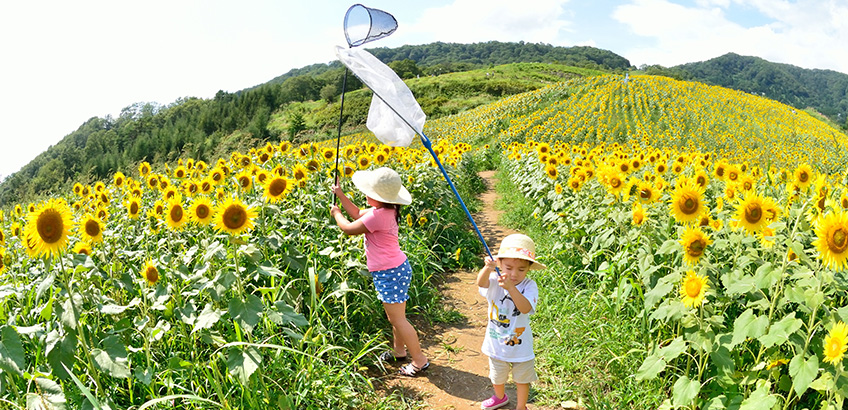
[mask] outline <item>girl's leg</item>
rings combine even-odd
[[[493,384],[493,387],[495,395],[498,399],[502,399],[505,395],[505,385],[503,384]]]
[[[398,345],[405,345],[409,354],[412,358],[412,364],[419,368],[423,367],[428,361],[427,357],[423,354],[417,332],[411,324],[407,320],[405,312],[406,302],[401,303],[383,303],[388,319],[393,327],[393,332],[394,340],[393,344],[396,350]]]
[[[526,405],[528,400],[529,394],[529,389],[530,383],[516,383],[516,410],[526,410]]]

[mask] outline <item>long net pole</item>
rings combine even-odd
[[[344,99],[346,91],[346,79],[348,74],[348,70],[346,66],[343,79],[341,98],[340,96],[340,109],[339,120],[337,130],[337,143],[336,148],[335,161],[334,176],[335,184],[339,184],[339,162],[340,144],[341,132],[343,121],[343,115]],[[336,203],[336,197],[334,193],[331,193],[332,199],[334,206]]]

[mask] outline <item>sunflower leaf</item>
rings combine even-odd
[[[645,309],[648,310],[652,309],[661,299],[674,289],[675,283],[679,280],[680,276],[679,273],[671,273],[659,279],[657,283],[650,291],[646,292],[644,297]]]
[[[678,241],[674,239],[669,239],[664,242],[657,251],[657,254],[662,255],[673,253],[678,251],[682,249],[682,245]]]
[[[813,355],[807,360],[804,359],[804,354],[802,353],[793,357],[789,364],[789,373],[792,378],[792,386],[799,397],[807,390],[817,375],[819,368],[819,364],[817,356]]]
[[[23,346],[16,330],[11,326],[5,324],[0,331],[0,337],[2,337],[2,341],[0,341],[0,368],[7,372],[22,375],[22,371],[25,367],[24,357],[25,357]]]
[[[778,398],[770,394],[771,383],[766,381],[760,381],[758,384],[758,388],[746,399],[740,405],[739,410],[768,410],[773,408]]]
[[[126,378],[130,376],[126,349],[119,337],[113,335],[102,340],[101,345],[104,349],[100,349],[96,348],[92,349],[92,357],[99,368],[115,378]]]
[[[754,275],[756,287],[759,289],[766,289],[772,287],[780,278],[780,270],[775,269],[771,262],[766,262],[757,269]]]
[[[645,359],[635,375],[637,380],[646,380],[655,378],[666,367],[667,363],[657,352],[646,357]]]
[[[251,332],[254,327],[259,321],[261,318],[261,314],[264,310],[264,306],[260,298],[252,294],[248,294],[245,300],[243,300],[236,298],[231,299],[229,303],[229,312],[230,316],[233,320],[237,321],[239,325],[248,332]]]
[[[250,377],[259,367],[262,362],[262,357],[258,350],[250,345],[243,349],[239,347],[229,347],[228,354],[227,364],[229,372],[239,380],[243,385],[247,385]]]
[[[764,335],[768,324],[768,318],[765,316],[759,316],[754,314],[752,309],[749,308],[744,312],[734,321],[733,332],[730,348],[743,342],[748,338],[758,338]]]
[[[194,328],[192,330],[192,334],[200,330],[210,328],[216,324],[222,315],[222,311],[218,311],[212,307],[211,303],[207,303],[203,310],[197,317],[194,324]]]
[[[669,362],[674,359],[678,357],[687,347],[687,343],[684,341],[683,336],[678,336],[668,345],[658,350],[658,354],[667,362]]]
[[[690,380],[687,376],[683,375],[674,383],[672,401],[675,406],[681,407],[688,406],[697,396],[700,390],[701,386],[700,382],[697,380]]]
[[[795,318],[795,312],[791,312],[778,322],[771,325],[767,334],[758,338],[758,340],[762,343],[764,348],[768,349],[776,345],[780,345],[786,342],[791,334],[800,329],[803,324],[801,320]]]

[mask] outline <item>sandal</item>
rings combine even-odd
[[[406,355],[402,356],[395,356],[393,352],[391,351],[384,351],[383,353],[378,356],[379,360],[385,362],[393,363],[397,362],[404,361],[408,358],[407,357]]]
[[[412,363],[407,364],[399,369],[399,374],[404,376],[411,377],[417,377],[419,372],[420,373],[424,371],[429,367],[430,363],[429,360],[426,364],[419,368]]]

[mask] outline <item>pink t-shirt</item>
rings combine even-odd
[[[406,256],[399,247],[398,232],[398,226],[395,217],[395,209],[387,208],[371,208],[364,211],[360,219],[369,232],[364,234],[365,238],[365,246],[366,264],[369,271],[379,271],[397,267],[406,260]]]

